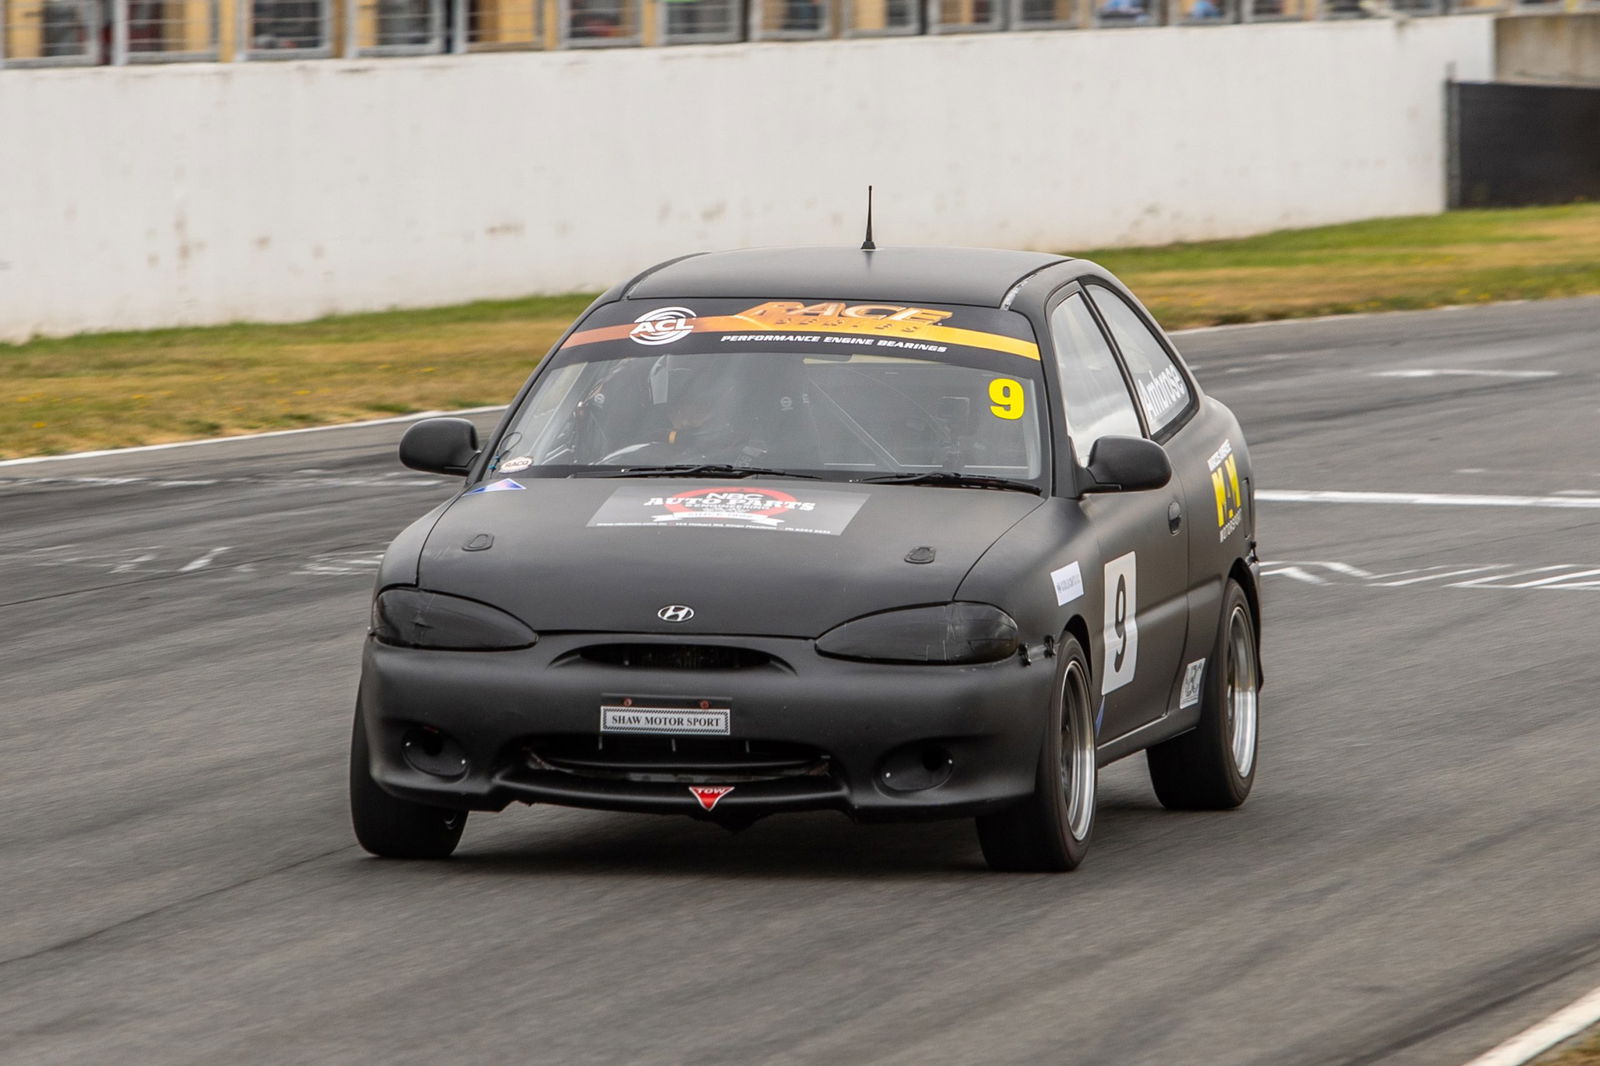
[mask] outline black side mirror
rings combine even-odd
[[[453,417],[435,417],[416,422],[407,429],[400,442],[398,452],[400,462],[407,467],[427,472],[451,475],[465,475],[479,452],[477,431],[474,424],[466,419]]]
[[[1107,436],[1098,440],[1091,451],[1087,468],[1093,483],[1085,488],[1085,492],[1105,492],[1150,490],[1162,488],[1170,482],[1173,473],[1170,461],[1165,451],[1160,445],[1145,439],[1120,436]]]

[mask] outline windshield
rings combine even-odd
[[[696,310],[635,302],[602,307],[550,359],[499,445],[490,473],[569,476],[644,468],[719,466],[850,480],[882,475],[994,478],[1040,483],[1045,474],[1041,374],[1037,349],[1027,320],[1015,313],[973,308],[772,301],[755,305],[745,301],[706,301]]]

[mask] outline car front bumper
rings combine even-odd
[[[457,809],[498,810],[515,801],[625,811],[687,814],[736,823],[783,811],[835,809],[862,820],[901,820],[969,816],[998,809],[1032,793],[1056,663],[1037,656],[975,666],[886,665],[820,657],[807,639],[695,637],[695,645],[743,649],[766,661],[748,668],[704,670],[616,665],[587,658],[585,649],[614,645],[672,644],[656,636],[557,633],[527,649],[493,652],[434,651],[387,646],[369,638],[365,649],[359,706],[369,741],[372,777],[387,793],[418,802]],[[604,750],[616,733],[600,733],[601,704],[625,696],[642,702],[707,700],[730,708],[729,743],[803,746],[823,756],[810,770],[778,776],[710,770],[640,774],[617,768],[557,768],[539,756],[549,738]],[[467,768],[453,779],[419,769],[405,753],[420,731],[452,742]],[[708,811],[688,786],[733,784]]]

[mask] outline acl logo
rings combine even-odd
[[[684,605],[670,605],[662,608],[657,612],[660,619],[666,622],[673,623],[685,622],[693,618],[695,613],[691,607]]]
[[[693,332],[694,311],[684,307],[666,307],[647,312],[635,320],[637,324],[630,332],[631,339],[638,343],[648,345],[663,345],[679,340]]]

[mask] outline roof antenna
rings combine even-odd
[[[872,251],[877,249],[873,239],[872,224],[872,212],[873,186],[869,184],[868,189],[868,199],[865,238],[861,246],[862,251]]]

